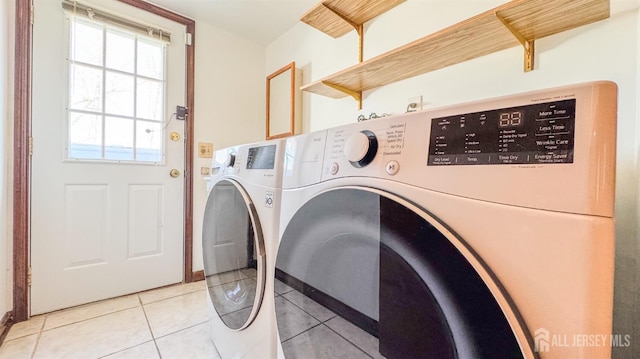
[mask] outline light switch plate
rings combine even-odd
[[[210,175],[210,167],[201,167],[201,175],[206,175],[204,176]]]

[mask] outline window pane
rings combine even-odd
[[[101,111],[102,109],[102,79],[103,75],[101,70],[79,65],[71,65],[70,70],[71,82],[70,95],[70,108],[82,110]]]
[[[134,78],[135,77],[107,71],[106,76],[105,90],[106,94],[105,99],[106,104],[105,108],[105,112],[109,114],[114,114],[126,116],[134,116]]]
[[[139,118],[150,119],[158,121],[163,121],[163,100],[164,94],[163,87],[163,83],[159,81],[147,80],[138,78],[137,87],[137,117]]]
[[[158,79],[163,79],[164,67],[164,60],[163,58],[164,48],[162,44],[138,39],[138,46],[137,74]]]
[[[133,73],[134,71],[134,52],[135,38],[132,34],[127,34],[111,29],[107,29],[106,54],[106,67],[122,71]]]
[[[93,115],[69,112],[69,158],[90,159],[98,159],[102,158],[102,125],[101,116],[97,115]]]
[[[72,30],[71,44],[70,51],[71,49],[70,58],[73,60],[99,66],[102,66],[103,27],[100,25],[74,18],[76,20],[71,22]]]
[[[137,121],[136,138],[136,160],[141,161],[158,162],[162,162],[162,141],[163,135],[162,124],[157,122],[141,121]]]
[[[133,120],[129,119],[116,118],[112,117],[107,117],[105,120],[105,159],[114,160],[133,160]]]

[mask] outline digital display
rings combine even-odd
[[[499,114],[499,127],[502,128],[520,126],[523,124],[523,111],[511,111],[509,112],[503,112]]]
[[[247,159],[246,169],[274,169],[275,163],[276,145],[270,145],[268,146],[255,147],[249,148]]]
[[[432,119],[427,166],[448,165],[489,165],[512,164],[546,164],[573,163],[576,107],[576,99],[565,100],[515,107],[460,114]]]

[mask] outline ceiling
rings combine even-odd
[[[150,2],[193,19],[227,31],[266,46],[296,24],[304,13],[320,0],[147,0]]]

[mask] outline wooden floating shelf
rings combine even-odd
[[[302,86],[301,90],[335,98],[351,96],[360,101],[362,92],[499,51],[520,45],[525,48],[525,69],[533,69],[533,44],[535,40],[608,18],[610,14],[610,0],[515,0],[415,41],[312,83]]]
[[[405,1],[406,0],[328,0],[320,2],[301,17],[302,21],[319,30],[335,38],[341,37],[352,30],[358,25],[361,25]]]

